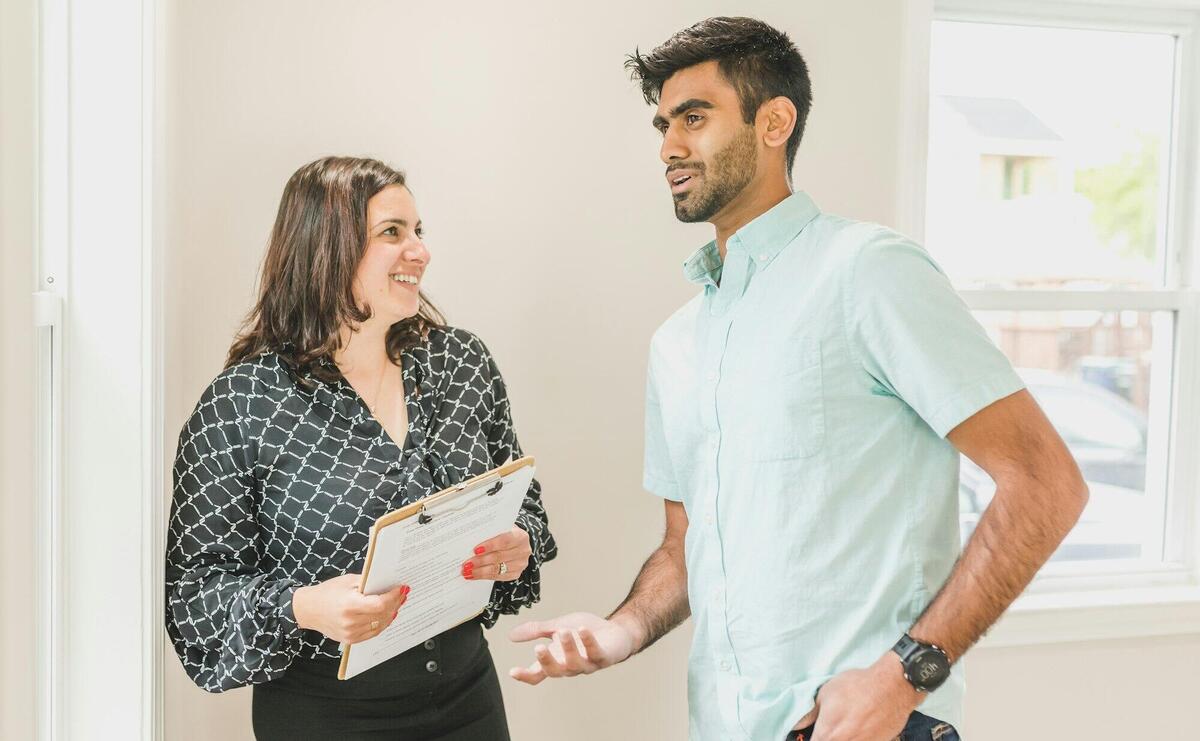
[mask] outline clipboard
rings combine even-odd
[[[533,477],[534,461],[533,457],[523,457],[386,514],[377,519],[370,531],[370,541],[359,587],[363,594],[378,593],[392,587],[379,588],[378,582],[389,575],[373,572],[371,568],[384,569],[389,565],[375,563],[385,533],[392,534],[398,526],[407,528],[406,533],[415,533],[462,512],[485,499],[504,494],[496,506],[512,506],[509,496],[518,499],[512,518],[514,523]],[[371,655],[366,660],[371,661],[376,653],[390,653],[377,664],[408,649],[395,650],[385,642],[383,648],[367,646],[383,639],[394,640],[396,621],[377,636],[356,644],[344,645],[338,673],[339,680],[344,680],[366,669],[350,673],[352,652],[357,648],[362,652],[365,646]],[[443,616],[434,635],[471,620],[485,611],[493,582],[479,581],[472,584],[487,587],[480,606],[466,614],[451,616],[454,622],[447,624]],[[399,613],[404,616],[416,593],[416,589]],[[456,558],[458,564],[470,557],[469,551]],[[512,491],[511,486],[519,486],[522,481],[526,484],[517,491]],[[368,591],[373,581],[378,583],[372,593]],[[473,586],[463,588],[478,589]]]

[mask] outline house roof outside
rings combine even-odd
[[[969,126],[980,135],[988,138],[1032,140],[1047,142],[1059,142],[1063,139],[1031,111],[1015,99],[959,96],[939,96],[954,110],[963,116]]]

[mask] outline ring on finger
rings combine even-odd
[[[370,628],[371,630],[375,630],[379,627],[379,623],[380,624],[378,620],[373,620],[370,624]]]
[[[501,561],[498,566],[498,575],[503,575],[507,574],[508,570],[508,566],[507,562]]]

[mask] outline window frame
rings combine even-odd
[[[921,239],[925,223],[931,30],[934,21],[952,21],[1171,34],[1176,37],[1175,101],[1167,182],[1165,286],[1141,290],[961,290],[961,294],[971,310],[1100,310],[1171,311],[1174,315],[1164,541],[1167,545],[1166,563],[1151,566],[1114,562],[1103,568],[1092,565],[1054,569],[1055,573],[1039,576],[987,636],[983,645],[998,646],[1200,632],[1200,376],[1200,253],[1196,241],[1200,217],[1198,181],[1200,166],[1200,0],[1175,0],[1170,7],[1142,0],[1102,3],[1089,0],[935,0],[928,25],[909,27],[912,53],[922,56],[905,60],[910,77],[905,86],[924,106],[924,120],[905,122],[912,154],[901,156],[902,191],[910,191],[898,201],[900,225]]]

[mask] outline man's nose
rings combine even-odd
[[[687,148],[682,136],[674,132],[676,127],[669,127],[664,135],[663,141],[660,150],[660,158],[664,163],[669,164],[677,161],[686,160],[690,154],[690,150]]]

